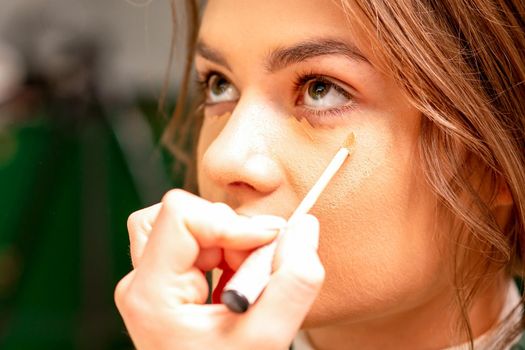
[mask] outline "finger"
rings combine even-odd
[[[288,334],[293,338],[318,294],[324,279],[324,269],[319,259],[317,252],[319,232],[319,224],[316,218],[310,215],[305,215],[289,223],[289,227],[279,243],[278,258],[280,262],[269,283],[260,298],[250,311],[254,325],[268,324],[267,320],[272,320],[272,327]]]
[[[206,249],[201,248],[200,252],[194,265],[199,269],[203,271],[210,271],[215,268],[219,265],[223,258],[223,253],[221,249],[217,247],[218,248],[204,248]]]
[[[156,220],[153,226],[143,254],[141,264],[148,264],[150,271],[162,273],[168,272],[182,273],[193,267],[201,249],[220,247],[235,249],[250,249],[268,242],[274,238],[285,221],[281,218],[269,216],[263,220],[259,219],[255,225],[253,219],[236,214],[230,207],[221,203],[215,204],[181,190],[174,190],[166,193]]]
[[[133,265],[136,269],[138,265],[146,244],[154,222],[157,217],[161,207],[160,203],[154,205],[137,211],[131,214],[128,219],[127,224],[130,242],[130,253]]]
[[[228,266],[235,271],[239,269],[239,268],[246,259],[255,249],[244,250],[232,249],[224,249],[224,259]],[[268,215],[259,215],[250,217],[250,219],[254,225],[260,225],[270,227],[278,226],[281,227],[285,227],[287,224],[285,220],[281,218]]]
[[[249,217],[237,214],[232,208],[223,203],[211,203],[199,197],[194,196],[195,202],[195,210],[186,212],[185,223],[188,230],[194,233],[199,245],[204,248],[211,247],[217,247],[236,250],[246,250],[253,249],[269,242],[276,237],[280,229],[286,225],[286,220],[280,217],[269,215],[258,215]]]
[[[228,266],[235,271],[238,270],[244,261],[253,251],[254,250],[224,250],[224,259]]]
[[[130,284],[131,284],[134,277],[136,271],[134,269],[120,280],[115,288],[114,293],[114,300],[116,305],[120,312],[123,308],[124,310],[123,304],[123,300],[125,300],[125,297],[129,289]]]

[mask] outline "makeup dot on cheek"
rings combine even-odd
[[[327,207],[331,210],[335,209],[337,207],[337,203],[336,203],[332,201],[328,202],[328,203]]]
[[[351,200],[351,197],[363,191],[363,185],[368,181],[375,181],[379,178],[383,178],[383,174],[379,174],[380,169],[387,166],[388,154],[390,149],[388,140],[382,137],[380,132],[357,130],[356,135],[356,146],[354,154],[347,161],[334,179],[329,189],[329,195],[326,196],[325,208],[329,211],[337,208]]]

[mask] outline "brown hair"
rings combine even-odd
[[[519,274],[523,273],[522,258],[525,229],[525,4],[520,0],[451,0],[375,1],[354,0],[342,1],[345,11],[358,21],[372,43],[378,63],[392,75],[410,98],[412,102],[424,115],[420,140],[420,151],[427,178],[444,207],[456,218],[456,282],[460,307],[463,311],[465,330],[472,341],[472,335],[465,309],[488,272],[506,268],[514,264]],[[502,228],[496,221],[492,207],[498,191],[506,187],[510,191],[513,201],[511,217]],[[461,247],[476,247],[477,252]],[[470,266],[459,263],[470,261]],[[466,289],[464,283],[471,280]]]
[[[439,199],[445,214],[454,217],[455,281],[459,308],[462,312],[463,329],[472,343],[472,334],[466,310],[488,273],[508,269],[510,273],[523,275],[523,261],[525,241],[525,3],[521,0],[414,0],[406,1],[334,0],[371,43],[374,64],[395,79],[413,103],[424,115],[421,127],[420,152],[427,179]],[[189,128],[198,133],[198,126],[189,127],[194,116],[183,111],[185,93],[181,93],[174,116],[168,128],[166,140],[176,149],[188,149]],[[513,202],[509,220],[504,226],[498,223],[493,212],[494,199],[501,189],[509,189]],[[195,1],[187,0],[191,24],[189,33],[190,55],[196,34],[198,8]],[[189,56],[181,91],[187,91],[190,73],[191,61]],[[523,328],[523,321],[502,342],[510,342]],[[476,247],[475,251],[461,247]]]

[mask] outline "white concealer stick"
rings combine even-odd
[[[227,306],[231,311],[238,313],[243,313],[255,302],[269,282],[272,271],[272,263],[278,241],[282,235],[286,231],[286,227],[280,230],[279,236],[272,242],[254,251],[244,262],[239,269],[226,285],[221,295],[221,302]],[[303,215],[308,213],[331,180],[341,167],[346,159],[353,153],[355,142],[355,135],[350,133],[325,170],[290,217],[288,223],[292,222],[297,216]]]

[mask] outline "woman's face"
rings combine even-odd
[[[379,318],[412,310],[429,303],[446,283],[441,252],[435,239],[435,198],[425,183],[418,155],[418,140],[421,116],[409,103],[392,80],[378,71],[369,61],[370,48],[356,43],[367,41],[352,34],[347,17],[335,3],[323,0],[269,1],[247,1],[215,0],[208,2],[202,22],[197,49],[196,66],[201,79],[208,79],[205,115],[198,148],[198,177],[201,195],[209,200],[225,202],[242,214],[272,214],[288,217],[318,178],[350,132],[356,136],[355,153],[344,165],[321,196],[311,212],[319,219],[321,226],[319,254],[328,274],[322,291],[307,319],[309,326],[347,320],[354,322]]]

